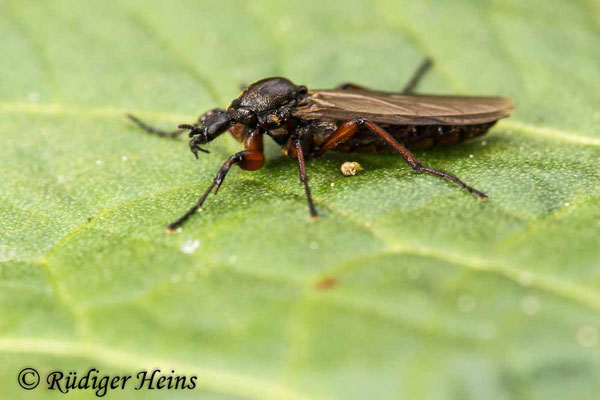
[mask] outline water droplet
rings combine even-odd
[[[313,241],[311,242],[310,242],[309,246],[311,250],[316,250],[320,247],[319,246],[318,242],[314,241]]]
[[[188,240],[183,244],[181,248],[182,252],[183,252],[187,254],[192,254],[199,246],[200,242],[197,240]]]
[[[462,294],[458,299],[457,305],[458,305],[459,310],[466,313],[474,310],[476,306],[476,302],[474,297],[468,294]]]
[[[414,280],[415,280],[419,278],[421,274],[421,270],[420,267],[414,266],[410,266],[407,270],[407,275],[409,279]]]
[[[523,298],[521,302],[521,307],[524,313],[528,315],[533,315],[537,313],[539,311],[540,307],[540,303],[539,299],[535,296],[528,296],[524,298]]]
[[[586,347],[592,347],[596,345],[598,340],[598,332],[597,328],[591,325],[586,324],[579,327],[577,331],[576,336],[577,341],[581,346]]]
[[[237,261],[237,256],[235,255],[230,255],[228,258],[228,262],[231,264],[235,264]]]

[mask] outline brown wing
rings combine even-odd
[[[488,123],[509,116],[513,111],[513,99],[498,97],[442,96],[436,95],[404,95],[384,92],[361,90],[316,90],[309,92],[306,98],[293,114],[299,118],[306,120],[349,120],[357,118],[364,118],[379,123],[398,125],[466,125]]]

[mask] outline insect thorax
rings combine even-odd
[[[286,78],[275,77],[273,78],[267,78],[256,82],[250,85],[241,93],[236,102],[237,106],[249,109],[257,113],[261,113],[270,110],[274,110],[296,99],[298,95],[300,87],[294,84]]]

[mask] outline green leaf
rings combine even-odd
[[[92,398],[93,391],[72,390],[68,395],[46,390],[44,382],[30,394],[16,385],[15,376],[25,366],[36,367],[44,378],[52,370],[130,374],[152,368],[198,378],[196,390],[111,390],[109,398],[298,399],[596,399],[600,386],[600,161],[600,7],[598,1],[487,0],[437,1],[157,1],[26,1],[6,0],[0,3],[0,131],[2,136],[0,204],[0,386],[8,398]],[[220,192],[175,235],[165,235],[164,227],[193,204],[227,156],[239,150],[239,143],[223,136],[195,161],[184,140],[161,139],[140,132],[122,117],[128,111],[167,129],[193,120],[204,110],[225,105],[237,95],[239,85],[267,76],[282,75],[310,87],[331,87],[346,80],[385,90],[400,88],[426,55],[434,58],[435,66],[419,88],[423,92],[511,96],[516,100],[517,112],[480,139],[453,147],[417,152],[423,163],[450,171],[491,196],[485,204],[438,178],[413,173],[396,155],[331,155],[308,162],[309,181],[322,219],[311,222],[295,164],[269,144],[267,166],[258,172],[232,171]],[[359,161],[365,169],[355,177],[343,177],[338,169],[344,161]]]

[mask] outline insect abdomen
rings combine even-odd
[[[381,125],[385,130],[391,134],[402,144],[410,149],[427,149],[438,146],[453,145],[485,134],[495,123],[495,121],[489,123],[469,125],[421,125],[415,126]],[[334,151],[347,152],[375,153],[384,152],[391,152],[392,150],[387,144],[367,130],[362,129],[348,140],[335,147]]]

